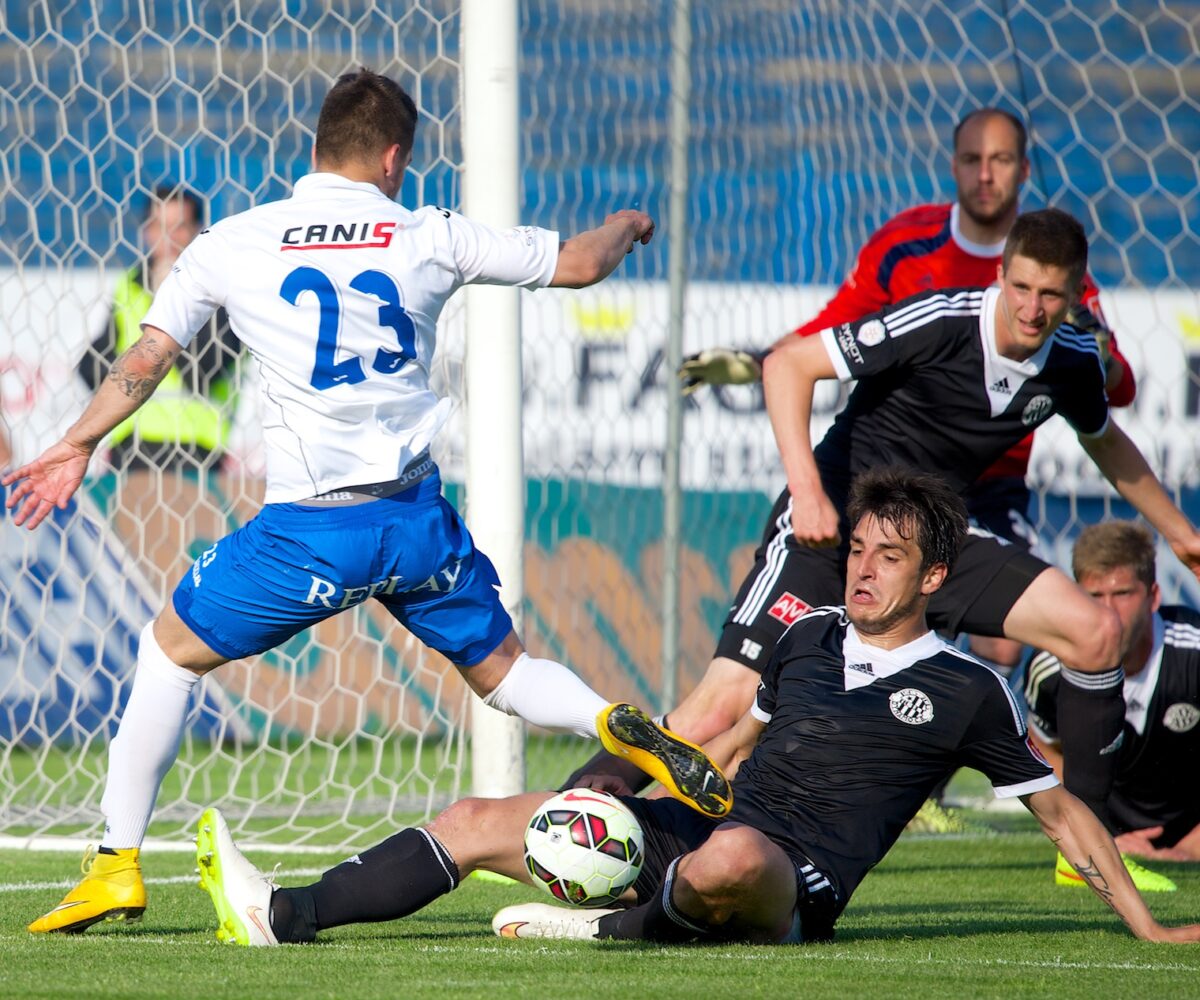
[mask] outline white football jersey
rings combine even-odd
[[[428,447],[447,416],[451,404],[428,386],[438,317],[447,299],[461,285],[474,282],[544,288],[553,278],[559,250],[559,234],[527,226],[500,232],[433,206],[411,211],[387,198],[377,187],[326,172],[300,178],[290,198],[257,207],[212,225],[186,249],[159,290],[142,324],[160,329],[184,346],[218,307],[225,307],[233,329],[259,364],[262,385],[267,472],[266,503],[289,502],[350,485],[390,481]]]

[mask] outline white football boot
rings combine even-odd
[[[197,857],[200,885],[210,896],[218,918],[217,938],[223,942],[248,946],[273,946],[279,943],[270,926],[270,904],[272,892],[279,887],[242,855],[234,842],[225,819],[216,808],[208,808],[201,816],[198,824]]]
[[[598,940],[598,922],[601,917],[619,911],[615,909],[571,908],[539,903],[525,903],[506,907],[496,913],[492,922],[493,929],[497,936],[505,938],[543,938],[589,940]]]

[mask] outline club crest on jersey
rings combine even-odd
[[[892,713],[898,720],[910,725],[919,725],[927,723],[933,719],[934,715],[932,703],[929,697],[921,690],[914,688],[906,688],[893,693],[889,698],[889,706]]]
[[[869,348],[877,346],[886,339],[886,332],[883,322],[879,320],[872,320],[863,324],[859,329],[857,339],[862,345]]]
[[[395,222],[363,222],[346,224],[315,224],[291,227],[284,232],[281,243],[281,250],[360,249],[369,248],[385,248],[389,246],[397,226]]]
[[[1173,732],[1178,733],[1188,732],[1195,727],[1200,720],[1200,709],[1188,702],[1172,704],[1164,714],[1163,721],[1164,725]]]
[[[1049,395],[1040,394],[1032,398],[1026,405],[1022,413],[1022,423],[1026,426],[1033,426],[1041,422],[1049,416],[1053,410],[1053,401]]]
[[[791,625],[805,614],[812,610],[811,606],[793,594],[785,591],[768,611],[769,615],[787,626]]]

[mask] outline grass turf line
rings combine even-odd
[[[140,924],[94,928],[81,937],[35,937],[23,931],[26,922],[58,901],[59,890],[18,888],[0,893],[0,950],[4,955],[0,997],[90,998],[200,996],[206,998],[385,998],[425,996],[502,998],[552,994],[593,998],[731,996],[886,997],[1054,997],[1058,1000],[1140,995],[1168,998],[1194,996],[1200,977],[1200,947],[1161,947],[1136,941],[1090,893],[1053,887],[1053,852],[1040,836],[1022,833],[993,838],[903,839],[863,885],[843,917],[836,942],[829,946],[661,948],[649,944],[499,941],[490,934],[490,914],[507,903],[539,897],[534,889],[467,882],[461,889],[404,921],[336,929],[314,945],[252,951],[217,944],[212,909],[201,889],[177,880],[192,868],[185,856],[158,853],[147,858],[147,877],[170,882],[151,884],[148,914]],[[73,874],[63,855],[0,851],[0,884],[59,882]],[[1151,907],[1164,922],[1179,923],[1200,917],[1200,866],[1159,865],[1180,884],[1180,892],[1150,898]],[[307,881],[286,872],[339,862],[342,855],[298,860],[265,852],[251,855],[264,868],[282,861],[284,885]]]

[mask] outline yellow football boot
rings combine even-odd
[[[601,743],[609,753],[628,760],[657,780],[674,796],[698,811],[713,818],[723,818],[732,808],[733,794],[729,781],[703,750],[658,725],[640,709],[628,703],[617,703],[608,706],[597,715],[597,727]]]
[[[80,867],[85,876],[63,899],[58,905],[28,925],[27,930],[32,933],[80,933],[99,921],[134,921],[140,919],[146,907],[146,894],[141,873],[138,848],[116,850],[114,854],[100,852],[88,847]]]
[[[1170,878],[1146,868],[1133,859],[1130,855],[1122,854],[1122,860],[1137,889],[1141,892],[1177,892],[1177,886]],[[1057,856],[1055,871],[1055,884],[1059,886],[1085,886],[1086,882],[1067,861],[1060,852]]]

